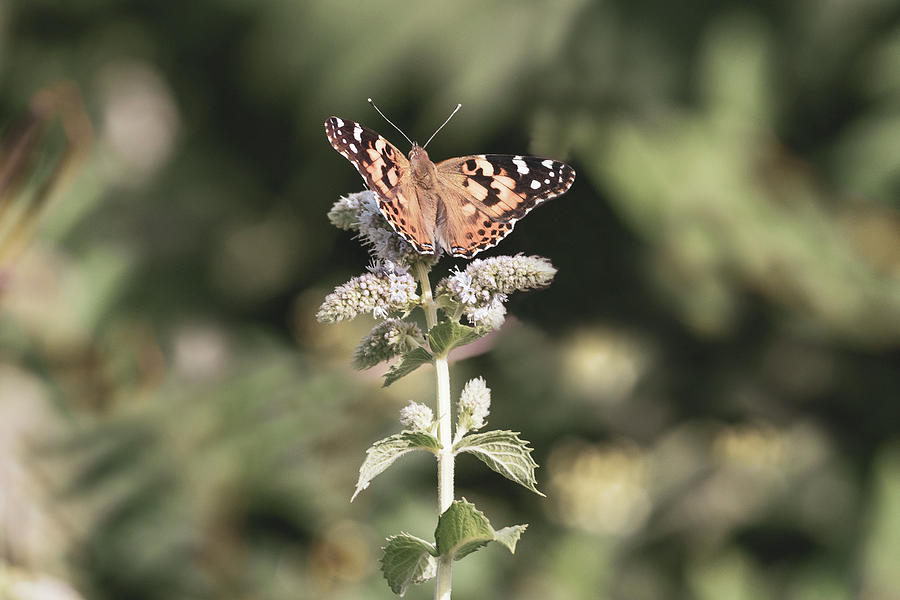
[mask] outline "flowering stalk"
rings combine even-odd
[[[556,271],[545,258],[516,255],[473,260],[462,270],[456,269],[432,288],[429,273],[436,262],[435,256],[419,254],[393,231],[379,211],[372,192],[363,192],[340,199],[328,214],[335,227],[357,232],[374,257],[367,273],[351,279],[326,297],[317,314],[318,321],[333,323],[370,313],[378,322],[353,354],[353,366],[366,369],[384,361],[397,359],[385,376],[385,386],[428,363],[435,365],[437,417],[427,406],[413,401],[400,412],[404,431],[375,442],[367,451],[352,500],[401,455],[420,450],[433,453],[437,460],[439,518],[432,542],[404,533],[387,538],[381,570],[393,592],[403,596],[408,586],[436,578],[435,600],[450,600],[452,563],[491,542],[498,542],[513,552],[526,524],[494,530],[486,516],[464,499],[454,500],[454,456],[468,452],[498,473],[540,495],[534,475],[537,465],[531,457],[532,448],[513,431],[496,430],[476,433],[485,426],[491,403],[490,390],[482,377],[466,383],[457,404],[455,434],[453,430],[448,355],[453,348],[468,344],[502,325],[506,314],[504,303],[513,292],[549,285]],[[426,332],[411,318],[418,307],[424,314]]]
[[[437,390],[436,401],[438,414],[437,435],[441,448],[438,454],[438,500],[439,514],[443,514],[451,505],[454,495],[454,457],[451,445],[452,434],[449,371],[448,358],[446,354],[434,357]],[[437,310],[432,293],[428,271],[423,263],[419,262],[416,265],[416,273],[422,292],[426,324],[429,331],[437,324]],[[451,595],[452,561],[438,560],[434,600],[449,600]]]

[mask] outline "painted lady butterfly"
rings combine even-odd
[[[470,258],[479,252],[496,245],[513,230],[514,224],[536,206],[567,191],[575,179],[575,169],[562,162],[531,156],[484,154],[453,158],[434,164],[423,147],[414,142],[408,159],[394,146],[376,132],[352,121],[331,116],[325,123],[326,134],[332,146],[355,166],[369,188],[376,194],[380,210],[394,229],[420,253],[430,254],[444,250],[452,255]]]

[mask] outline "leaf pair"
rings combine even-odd
[[[519,438],[517,432],[507,431],[491,431],[465,436],[452,447],[454,455],[464,452],[472,454],[494,471],[539,495],[544,496],[536,487],[535,470],[538,466],[531,456],[532,448],[528,447],[528,442]],[[415,450],[424,450],[437,455],[441,449],[440,441],[431,433],[422,431],[404,431],[374,443],[367,451],[366,458],[361,466],[358,481],[351,501],[363,490],[367,488],[372,480],[400,457]]]
[[[382,572],[393,592],[402,596],[410,585],[427,581],[436,575],[438,560],[454,561],[474,552],[493,541],[501,544],[514,554],[517,542],[528,525],[515,525],[498,530],[494,530],[486,516],[464,499],[455,502],[440,516],[435,533],[435,545],[406,533],[388,538],[382,561]]]

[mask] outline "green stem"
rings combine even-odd
[[[439,513],[443,514],[451,505],[454,497],[454,456],[452,450],[452,439],[450,405],[449,374],[449,367],[446,355],[435,358],[435,366],[437,383],[438,429],[438,437],[441,444],[441,449],[438,456],[438,491]],[[434,600],[450,600],[451,594],[451,573],[452,561],[439,559],[437,572]]]
[[[452,430],[448,356],[444,354],[434,359],[436,375],[437,393],[438,436],[442,448],[438,455],[438,497],[439,513],[443,514],[451,505],[454,497],[454,457],[452,451]],[[416,276],[421,286],[423,297],[423,309],[425,313],[427,327],[429,330],[437,324],[437,307],[434,301],[427,268],[420,262],[415,265]],[[439,559],[436,580],[434,600],[451,600],[451,584],[452,562]]]
[[[433,326],[437,324],[437,306],[434,300],[427,268],[422,261],[417,261],[414,266],[416,277],[421,287],[423,298],[423,309],[425,313],[427,328],[430,330]]]

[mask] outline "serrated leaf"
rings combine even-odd
[[[435,558],[436,550],[433,544],[409,534],[403,533],[387,538],[387,543],[383,549],[384,553],[381,562],[383,575],[392,591],[399,596],[403,596],[410,584],[420,584],[432,578],[436,575],[437,562]]]
[[[455,502],[441,515],[435,532],[436,548],[439,556],[448,556],[455,561],[479,549],[494,539],[494,531],[485,515],[464,499]]]
[[[483,334],[472,327],[466,326],[454,321],[444,321],[432,327],[428,334],[429,344],[435,356],[444,356],[453,348],[467,344],[480,338]]]
[[[424,364],[431,363],[433,358],[431,354],[423,348],[417,348],[404,355],[400,362],[392,366],[385,375],[383,387],[387,387],[396,381],[414,371]]]
[[[458,560],[494,541],[500,543],[514,554],[518,540],[527,527],[527,524],[511,526],[495,531],[484,514],[464,499],[455,502],[441,515],[435,534],[437,556]]]
[[[536,487],[535,470],[538,466],[531,456],[532,448],[528,447],[528,442],[520,439],[517,432],[497,430],[465,436],[454,445],[454,454],[465,452],[471,453],[493,470],[539,495],[544,496]]]
[[[514,554],[517,543],[523,533],[529,525],[524,524],[506,527],[496,531],[495,532],[494,542],[495,541],[503,545],[509,550],[511,554]]]
[[[355,491],[351,499],[351,503],[361,491],[367,488],[372,479],[384,471],[398,458],[403,455],[416,450],[426,450],[435,454],[440,450],[441,446],[437,438],[431,433],[419,431],[405,431],[376,442],[366,451],[366,457],[360,468],[359,476]]]

